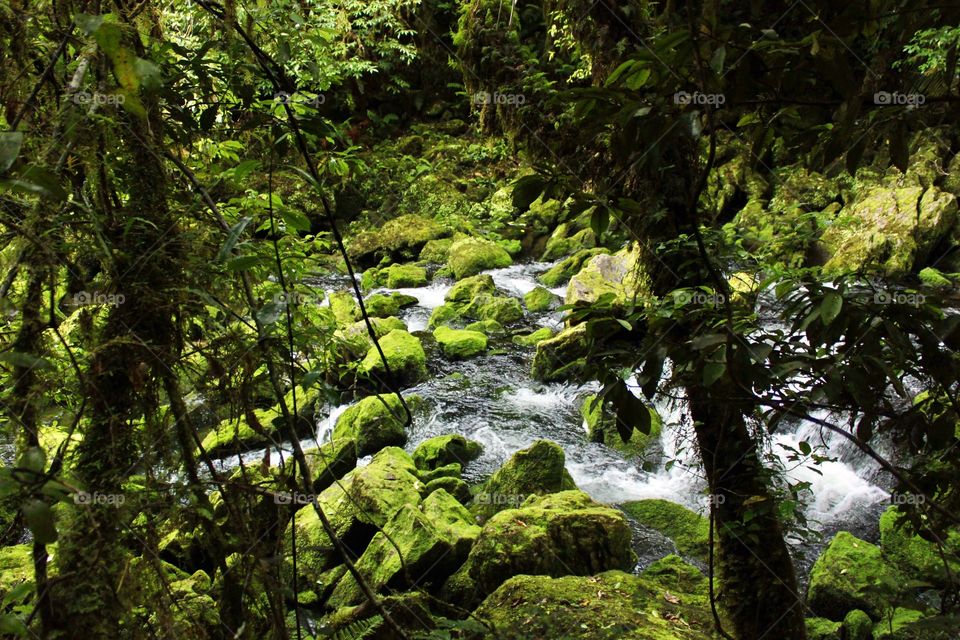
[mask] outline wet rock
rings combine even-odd
[[[598,255],[610,253],[606,248],[595,248],[580,251],[565,259],[552,267],[540,277],[540,281],[547,287],[557,287],[564,284],[580,271],[584,264],[592,258]]]
[[[515,335],[511,338],[513,343],[522,346],[535,346],[544,340],[548,340],[555,335],[554,331],[548,327],[543,327],[529,334],[523,335]]]
[[[438,223],[428,218],[410,213],[388,221],[378,229],[361,232],[351,240],[348,246],[348,253],[351,259],[361,266],[376,266],[385,256],[397,262],[404,260],[416,258],[420,251],[428,241],[447,235],[447,231]]]
[[[552,310],[561,303],[560,298],[544,287],[538,286],[524,296],[524,303],[528,310],[532,312],[542,312]]]
[[[459,434],[448,434],[431,438],[421,443],[414,451],[412,457],[417,468],[423,470],[432,470],[451,463],[459,463],[463,465],[477,458],[482,452],[482,446],[477,442],[470,440]]]
[[[565,329],[552,338],[540,341],[536,344],[536,351],[532,364],[531,374],[534,379],[547,382],[578,378],[584,374],[589,350],[586,324],[579,324]]]
[[[635,244],[612,255],[602,254],[592,257],[577,274],[571,278],[567,288],[565,304],[574,304],[580,302],[591,303],[608,293],[613,294],[616,303],[624,304],[633,302],[647,290],[647,278],[641,266],[639,246]]]
[[[512,259],[507,251],[493,242],[479,238],[464,238],[453,243],[449,250],[449,257],[447,263],[456,279],[459,280],[466,277],[475,275],[485,270],[506,267],[512,265]]]
[[[709,520],[687,509],[681,505],[663,499],[647,499],[624,503],[621,507],[625,513],[642,525],[659,532],[672,540],[681,554],[704,561],[708,558],[709,546]]]
[[[452,329],[446,326],[440,326],[432,332],[434,336],[446,356],[454,358],[470,358],[485,352],[487,347],[487,338],[485,334],[477,331]]]
[[[429,376],[426,366],[426,356],[419,339],[404,330],[395,329],[379,339],[379,344],[398,383],[404,386],[410,386],[424,380]],[[376,348],[371,346],[359,367],[359,373],[370,377],[375,380],[384,378],[386,371],[382,360]]]
[[[402,446],[407,442],[407,435],[404,428],[406,415],[397,394],[386,394],[366,397],[347,409],[338,418],[333,431],[333,438],[353,439],[356,443],[358,457],[374,453],[387,446]],[[417,395],[405,399],[409,406],[420,400]]]

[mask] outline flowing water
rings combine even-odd
[[[412,452],[420,442],[437,435],[458,433],[482,443],[483,454],[464,469],[464,479],[477,482],[488,476],[517,451],[542,438],[556,441],[565,451],[567,468],[579,487],[599,501],[612,504],[647,498],[660,498],[674,501],[703,514],[708,511],[703,474],[698,468],[684,398],[657,397],[654,403],[664,422],[660,441],[646,461],[648,471],[610,447],[587,440],[579,409],[585,396],[597,390],[596,384],[542,383],[533,380],[529,373],[533,349],[515,346],[507,339],[491,340],[489,354],[461,362],[444,359],[425,332],[431,379],[403,393],[420,395],[425,401],[416,410],[406,449]],[[888,496],[875,464],[843,439],[811,423],[799,422],[771,436],[766,451],[776,457],[791,482],[810,482],[803,508],[810,522],[826,536],[841,528],[870,539],[876,537],[876,522]],[[426,331],[428,316],[442,301],[453,282],[439,279],[424,287],[395,290],[418,298],[419,304],[404,310],[401,316],[411,332]],[[488,271],[500,290],[518,297],[537,286],[536,277],[552,265],[543,262]],[[785,446],[797,450],[800,441],[823,446],[835,460],[817,465],[789,462]],[[320,422],[316,438],[301,442],[305,448],[329,439],[336,419],[347,405],[329,408],[328,417]],[[525,320],[530,330],[543,326],[560,327],[561,313],[530,314]],[[345,288],[346,281],[328,281],[322,284],[332,289]],[[646,544],[670,544],[646,533]],[[262,457],[262,449],[243,456],[252,461]],[[236,457],[221,462],[226,468],[237,463]],[[658,557],[656,548],[649,558]],[[553,290],[562,296],[563,288]]]

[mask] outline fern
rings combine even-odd
[[[381,615],[375,615],[373,617],[353,622],[338,631],[332,636],[332,640],[360,640],[371,637],[370,633],[384,621]]]

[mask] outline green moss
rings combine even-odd
[[[364,290],[380,287],[384,287],[394,289],[408,287],[419,287],[425,285],[428,280],[426,269],[412,264],[392,264],[383,269],[372,268],[365,271],[362,277],[362,286]]]
[[[329,519],[334,530],[353,554],[360,557],[371,538],[371,525],[382,527],[405,505],[419,505],[422,484],[415,474],[416,470],[411,457],[398,447],[387,447],[376,453],[369,465],[350,471],[340,482],[325,489],[317,498],[318,503]],[[320,522],[315,510],[311,508],[299,510],[296,520],[296,537],[298,549],[298,565],[306,584],[313,584],[325,572],[333,568],[338,557]],[[283,536],[284,558],[290,559],[289,543],[292,523]],[[289,576],[291,569],[287,559],[284,572]]]
[[[477,458],[482,452],[482,446],[477,442],[470,440],[459,434],[446,434],[428,439],[417,446],[412,457],[417,468],[423,470],[432,470],[450,463],[459,463],[463,465]]]
[[[352,292],[340,291],[329,294],[328,298],[330,307],[339,325],[348,325],[359,319],[360,314],[359,306]]]
[[[452,238],[443,238],[427,241],[419,255],[419,260],[431,263],[444,263],[448,260],[450,247],[454,242]]]
[[[427,378],[426,355],[418,338],[403,330],[396,329],[390,332],[378,340],[392,372],[401,385],[413,385]],[[376,378],[382,378],[386,372],[381,358],[375,347],[371,347],[359,367],[359,373]]]
[[[573,327],[567,328],[552,338],[540,341],[536,344],[536,351],[532,364],[531,374],[535,379],[548,382],[569,379],[575,379],[584,374],[589,347],[587,336],[587,324],[580,324]]]
[[[872,632],[873,622],[867,614],[859,609],[856,609],[847,613],[842,622],[843,636],[845,640],[872,640],[873,636]]]
[[[563,450],[556,443],[546,440],[538,440],[528,448],[517,452],[499,469],[490,478],[476,495],[471,510],[481,518],[487,518],[504,509],[518,505],[532,494],[539,495],[576,488],[564,467],[565,457]]]
[[[874,625],[872,631],[872,637],[876,640],[899,640],[914,637],[918,639],[927,640],[935,636],[931,634],[914,635],[909,628],[924,617],[923,613],[917,610],[897,607],[881,620]],[[944,637],[956,637],[955,635]],[[956,632],[956,627],[952,630]]]
[[[517,299],[507,297],[491,296],[480,296],[474,303],[480,302],[475,311],[475,317],[480,320],[492,320],[497,322],[502,325],[509,324],[518,321],[523,318],[523,310],[520,303]]]
[[[643,433],[638,429],[634,428],[629,439],[625,442],[617,429],[614,416],[610,413],[604,414],[603,407],[596,394],[591,394],[585,398],[581,408],[581,415],[586,426],[588,437],[594,442],[600,442],[625,454],[632,457],[644,457],[650,444],[659,441],[662,429],[662,421],[656,410],[651,407],[647,407],[650,417],[650,428],[648,433]]]
[[[578,273],[571,278],[567,288],[565,304],[573,304],[580,302],[594,302],[601,296],[608,293],[614,294],[616,303],[625,304],[634,302],[648,290],[648,277],[642,270],[639,245],[634,244],[612,255],[602,254],[590,258]]]
[[[357,235],[349,242],[348,251],[351,258],[362,264],[375,264],[385,256],[396,260],[416,258],[420,251],[427,242],[445,235],[446,231],[442,226],[433,220],[416,214],[408,214],[388,221],[378,229],[363,232]]]
[[[462,464],[458,462],[451,462],[429,470],[421,470],[418,474],[423,482],[429,482],[435,479],[446,477],[460,478],[462,471]]]
[[[10,546],[0,547],[0,598],[4,595],[23,582],[32,581],[34,577],[32,553],[32,544],[20,544]]]
[[[638,501],[624,503],[620,508],[626,513],[642,525],[658,531],[673,541],[681,554],[704,561],[708,558],[709,546],[709,520],[676,503],[659,499],[647,499]]]
[[[560,304],[560,298],[544,287],[539,286],[524,295],[524,303],[528,310],[532,312],[542,312],[551,310]]]
[[[595,248],[580,251],[567,258],[551,268],[540,276],[540,282],[548,287],[557,287],[564,284],[573,276],[579,272],[585,263],[595,256],[610,253],[606,248]]]
[[[460,314],[454,304],[446,303],[435,308],[431,313],[428,323],[428,327],[431,328],[444,325],[455,322],[460,318]]]
[[[546,244],[541,260],[546,261],[552,261],[579,251],[596,247],[596,238],[592,230],[586,228],[571,234],[573,224],[563,223],[556,226]]]
[[[425,497],[438,490],[442,489],[452,495],[456,500],[462,504],[468,503],[471,499],[472,495],[468,484],[459,478],[447,477],[438,477],[427,482],[422,493]]]
[[[440,326],[432,332],[444,354],[453,358],[469,358],[483,353],[487,347],[487,338],[485,334],[476,331],[452,329],[446,326]]]
[[[709,598],[709,589],[708,578],[699,569],[685,561],[677,555],[671,554],[652,563],[641,573],[643,577],[655,582],[674,592],[698,594]],[[717,589],[716,579],[714,588]]]
[[[455,284],[445,296],[446,303],[434,309],[428,324],[431,327],[468,320],[491,321],[501,324],[515,322],[523,317],[523,310],[518,300],[495,295],[495,286],[491,277],[485,274],[466,278]]]
[[[808,640],[841,640],[841,623],[832,621],[821,617],[805,618],[806,631]]]
[[[527,335],[514,335],[511,342],[523,346],[535,346],[542,341],[551,339],[555,335],[553,330],[548,327],[543,327]]]
[[[904,572],[919,580],[929,581],[943,586],[948,582],[949,576],[935,543],[926,540],[917,535],[912,535],[896,524],[899,516],[896,506],[891,506],[880,517],[880,542],[882,554]],[[953,555],[960,554],[960,533],[953,531],[946,538],[944,551],[948,559]],[[950,573],[957,575],[960,571],[960,563],[954,558],[949,564]]]
[[[478,538],[481,531],[470,511],[451,493],[442,487],[435,487],[424,500],[422,504],[422,510],[424,514],[451,546],[455,555],[453,559],[453,566],[458,567],[465,561],[470,550]],[[448,478],[441,480],[453,480]]]
[[[504,267],[512,265],[512,260],[508,252],[493,242],[478,238],[466,238],[457,241],[452,244],[449,250],[448,264],[457,280],[477,274],[484,270]]]
[[[465,328],[470,331],[478,331],[487,335],[495,335],[502,334],[506,331],[502,325],[495,320],[480,320],[466,325]]]
[[[389,294],[373,294],[364,300],[365,305],[368,315],[375,317],[386,318],[398,315],[400,308],[399,301]]]
[[[879,547],[859,539],[842,530],[833,539],[817,560],[811,571],[807,598],[809,607],[819,615],[835,620],[841,620],[852,609],[862,609],[874,619],[880,619],[885,608],[890,607],[890,595],[902,580],[898,573],[884,562]]]
[[[365,322],[360,320],[335,331],[334,336],[348,360],[359,359],[365,355],[372,345]],[[371,317],[370,321],[376,335],[379,339],[394,329],[406,330],[406,326],[400,318],[393,317],[383,318]]]
[[[356,440],[358,457],[368,455],[388,446],[403,446],[408,439],[404,429],[405,414],[397,394],[368,396],[342,413],[339,417],[334,428],[333,437],[351,439]],[[415,396],[405,399],[410,405],[420,398]]]
[[[953,282],[940,271],[932,267],[926,267],[919,272],[918,276],[923,283],[927,286],[941,288],[939,287],[947,288],[953,286]]]

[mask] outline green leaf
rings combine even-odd
[[[18,155],[23,141],[24,133],[17,131],[8,131],[6,132],[0,132],[0,172],[3,172],[10,168]]]
[[[17,367],[30,368],[45,368],[51,366],[50,362],[44,358],[32,354],[13,351],[0,352],[0,362],[5,362]]]
[[[297,231],[309,232],[311,228],[311,224],[307,216],[298,211],[291,209],[287,209],[281,214],[286,225]]]
[[[725,362],[707,362],[704,366],[702,374],[702,381],[704,386],[708,387],[715,383],[718,379],[724,375],[726,368]]]
[[[522,177],[515,182],[512,197],[513,206],[523,211],[527,210],[532,202],[536,200],[543,192],[546,186],[546,181],[540,176],[535,174]]]
[[[596,238],[598,245],[601,241],[601,237],[609,227],[609,212],[605,206],[597,206],[591,214],[591,228]]]
[[[618,380],[610,390],[608,396],[614,407],[618,432],[624,442],[629,441],[635,429],[644,434],[650,434],[651,420],[650,412],[645,403],[634,395],[628,388],[623,380]]]
[[[238,256],[227,260],[225,267],[229,271],[245,271],[262,263],[263,259],[261,257],[253,255],[246,255],[242,256]]]
[[[218,254],[218,261],[223,262],[230,254],[237,243],[240,236],[246,227],[251,221],[250,217],[246,216],[230,228],[227,237]]]
[[[22,504],[22,510],[27,526],[33,534],[35,542],[42,544],[51,544],[57,541],[58,537],[55,524],[53,512],[49,504],[37,499],[31,499]]]
[[[26,449],[21,455],[17,462],[17,467],[39,474],[43,472],[45,468],[45,461],[46,455],[42,448],[34,446]]]
[[[810,444],[806,441],[800,441],[798,446],[800,451],[803,455],[808,455],[812,452],[812,448]]]
[[[29,166],[19,176],[0,181],[0,189],[5,189],[29,195],[35,195],[57,201],[66,200],[67,194],[61,186],[56,175],[45,169],[35,166]]]
[[[644,68],[628,76],[626,83],[626,87],[630,90],[636,91],[645,85],[645,84],[650,77],[651,73],[650,69]]]
[[[843,302],[842,296],[838,292],[832,291],[827,293],[821,303],[820,313],[820,317],[824,325],[829,325],[837,318],[842,308]]]
[[[714,52],[710,61],[710,67],[718,75],[722,73],[724,63],[726,56],[726,50],[724,46],[719,46]]]

